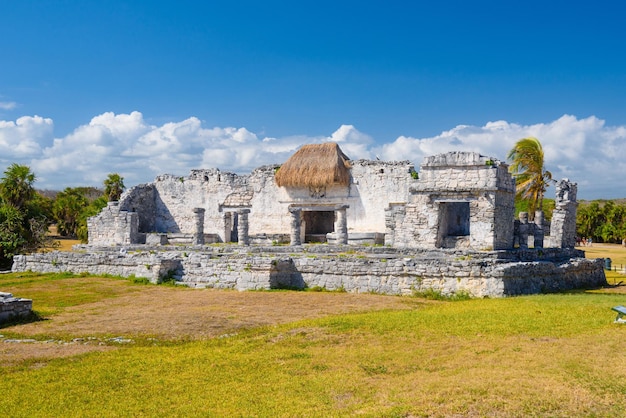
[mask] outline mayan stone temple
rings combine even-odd
[[[155,282],[168,278],[192,287],[255,289],[320,287],[350,291],[401,294],[434,290],[446,295],[462,292],[478,297],[494,297],[606,285],[602,260],[586,260],[582,251],[575,249],[576,185],[565,179],[556,184],[556,207],[550,224],[538,211],[530,222],[527,212],[514,219],[515,182],[504,162],[472,152],[451,152],[425,158],[418,172],[410,161],[392,162],[349,159],[336,143],[304,145],[282,165],[260,167],[246,176],[213,169],[192,170],[188,177],[161,174],[154,182],[133,187],[88,221],[89,243],[67,253],[54,253],[15,256],[13,270],[54,271],[146,277]]]

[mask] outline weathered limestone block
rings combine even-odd
[[[28,317],[32,311],[32,299],[27,299],[15,297],[10,293],[0,292],[0,323],[9,321],[20,318]]]

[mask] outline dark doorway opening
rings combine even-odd
[[[466,236],[470,235],[470,209],[469,202],[447,202],[444,207],[442,223],[446,236]]]
[[[335,211],[305,211],[303,214],[303,220],[305,224],[305,242],[327,242],[326,234],[334,231],[335,215]]]

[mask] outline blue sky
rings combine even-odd
[[[517,138],[534,135],[544,143],[547,167],[557,177],[567,177],[578,182],[580,199],[625,197],[626,153],[626,29],[623,2],[482,2],[230,1],[0,1],[0,170],[14,162],[29,165],[38,176],[37,187],[57,189],[81,185],[100,185],[109,172],[120,172],[128,186],[150,181],[159,173],[186,174],[193,168],[213,168],[244,173],[260,165],[282,162],[303,143],[336,140],[351,158],[411,159],[418,167],[425,155],[453,150],[477,151],[503,160]]]

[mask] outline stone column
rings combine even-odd
[[[335,227],[337,236],[337,240],[338,244],[347,244],[348,242],[347,221],[346,210],[345,206],[341,208],[336,210],[335,213],[336,218]]]
[[[204,245],[205,241],[204,240],[204,222],[205,208],[194,208],[193,210],[195,218],[195,230],[193,236],[193,243],[196,245]]]
[[[299,209],[290,209],[291,217],[291,228],[290,241],[290,245],[294,246],[298,246],[302,244],[301,239],[301,215],[302,211]]]
[[[232,241],[232,237],[231,233],[233,228],[233,216],[232,212],[224,212],[222,216],[223,224],[223,243],[227,243]]]
[[[528,237],[529,231],[528,216],[528,212],[520,212],[519,215],[520,224],[519,227],[519,249],[528,249]]]
[[[249,232],[248,214],[250,213],[250,209],[240,209],[237,211],[238,215],[238,224],[237,228],[238,236],[238,244],[241,245],[246,246],[250,245]]]
[[[535,211],[534,224],[535,222],[534,231],[534,248],[543,248],[544,244],[544,231],[543,227],[544,219],[544,215],[543,211],[539,210]]]
[[[567,178],[557,182],[556,189],[555,208],[553,212],[551,228],[552,245],[557,248],[574,248],[576,243],[576,216],[578,203],[576,199],[577,191],[577,184],[570,182]]]

